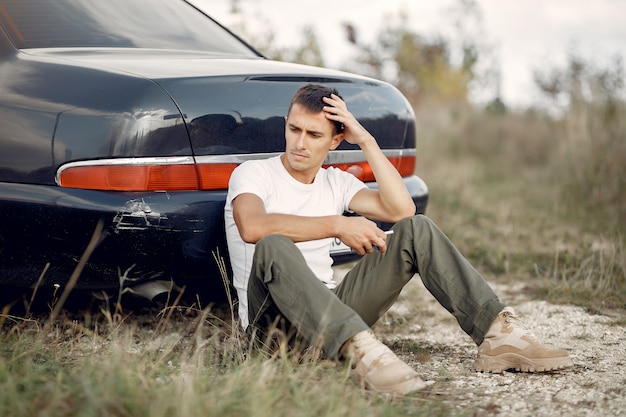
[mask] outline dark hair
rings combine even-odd
[[[302,106],[307,110],[313,113],[321,112],[326,104],[322,101],[323,97],[330,97],[331,93],[341,97],[336,89],[317,84],[306,84],[298,89],[293,96],[289,106],[289,113],[294,104],[298,104]],[[333,121],[335,128],[335,134],[339,133],[343,131],[343,123]]]

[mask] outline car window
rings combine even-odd
[[[20,49],[29,48],[90,47],[122,47],[168,49],[201,51],[252,56],[256,56],[255,52],[228,31],[183,0],[0,0],[0,24],[15,46]]]

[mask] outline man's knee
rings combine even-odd
[[[418,214],[413,216],[405,218],[397,223],[393,228],[397,230],[407,229],[416,230],[422,230],[426,228],[431,228],[434,226],[434,222],[428,217],[422,214]]]
[[[270,234],[260,239],[255,245],[256,249],[265,247],[266,246],[274,247],[276,246],[283,245],[288,242],[293,242],[284,235],[276,234]]]
[[[273,234],[262,238],[255,245],[255,250],[253,264],[253,268],[262,270],[276,266],[281,264],[280,268],[284,270],[286,264],[301,263],[306,264],[304,257],[294,242],[283,235]]]
[[[295,248],[295,244],[290,239],[283,235],[275,234],[267,235],[255,243],[255,256],[265,256],[269,254],[280,253],[284,253],[292,248]]]

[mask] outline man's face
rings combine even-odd
[[[329,151],[335,149],[340,143],[343,138],[343,133],[334,134],[334,124],[326,118],[323,111],[318,113],[310,112],[298,104],[294,104],[286,118],[285,136],[286,142],[286,149],[283,163],[290,174],[299,181],[305,183],[311,183]]]

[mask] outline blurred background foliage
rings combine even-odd
[[[424,178],[430,189],[430,203],[426,213],[442,226],[473,263],[496,279],[540,279],[542,284],[531,286],[551,300],[579,304],[592,308],[626,307],[626,116],[624,65],[619,57],[606,57],[602,60],[588,58],[575,50],[563,50],[564,60],[544,63],[533,71],[535,102],[522,108],[504,102],[500,94],[500,74],[496,48],[488,42],[483,30],[480,4],[475,0],[458,0],[446,13],[453,29],[444,34],[426,36],[413,30],[406,14],[401,10],[391,16],[381,16],[382,24],[378,33],[362,37],[354,23],[346,20],[343,25],[346,43],[351,51],[338,69],[372,77],[389,82],[401,90],[413,106],[416,115],[418,148],[417,174]],[[247,15],[243,0],[231,0],[232,12],[239,23],[230,27],[268,58],[325,67],[321,46],[313,27],[303,27],[300,43],[288,49],[279,45],[272,24],[268,22],[261,33],[250,33],[249,23],[263,21],[264,17]]]
[[[559,183],[557,200],[567,213],[586,220],[589,227],[606,232],[626,233],[626,117],[624,97],[624,65],[619,57],[607,57],[606,62],[595,62],[571,50],[565,65],[547,63],[533,71],[538,101],[530,108],[509,108],[499,95],[500,76],[496,54],[493,47],[484,41],[480,6],[476,0],[460,0],[447,12],[456,33],[428,37],[414,31],[402,9],[396,15],[384,17],[384,24],[373,42],[364,42],[354,24],[348,20],[344,22],[345,40],[354,52],[339,69],[384,80],[398,87],[413,105],[418,121],[418,143],[426,147],[430,140],[444,141],[452,152],[464,152],[484,159],[496,155],[509,170],[529,164],[546,171],[546,177]],[[312,27],[303,27],[300,45],[292,48],[281,47],[270,23],[264,33],[250,33],[245,22],[253,18],[245,13],[245,4],[238,0],[232,0],[231,12],[241,18],[233,30],[269,58],[318,66],[325,65],[316,33]],[[477,104],[470,99],[475,91],[488,98]]]

